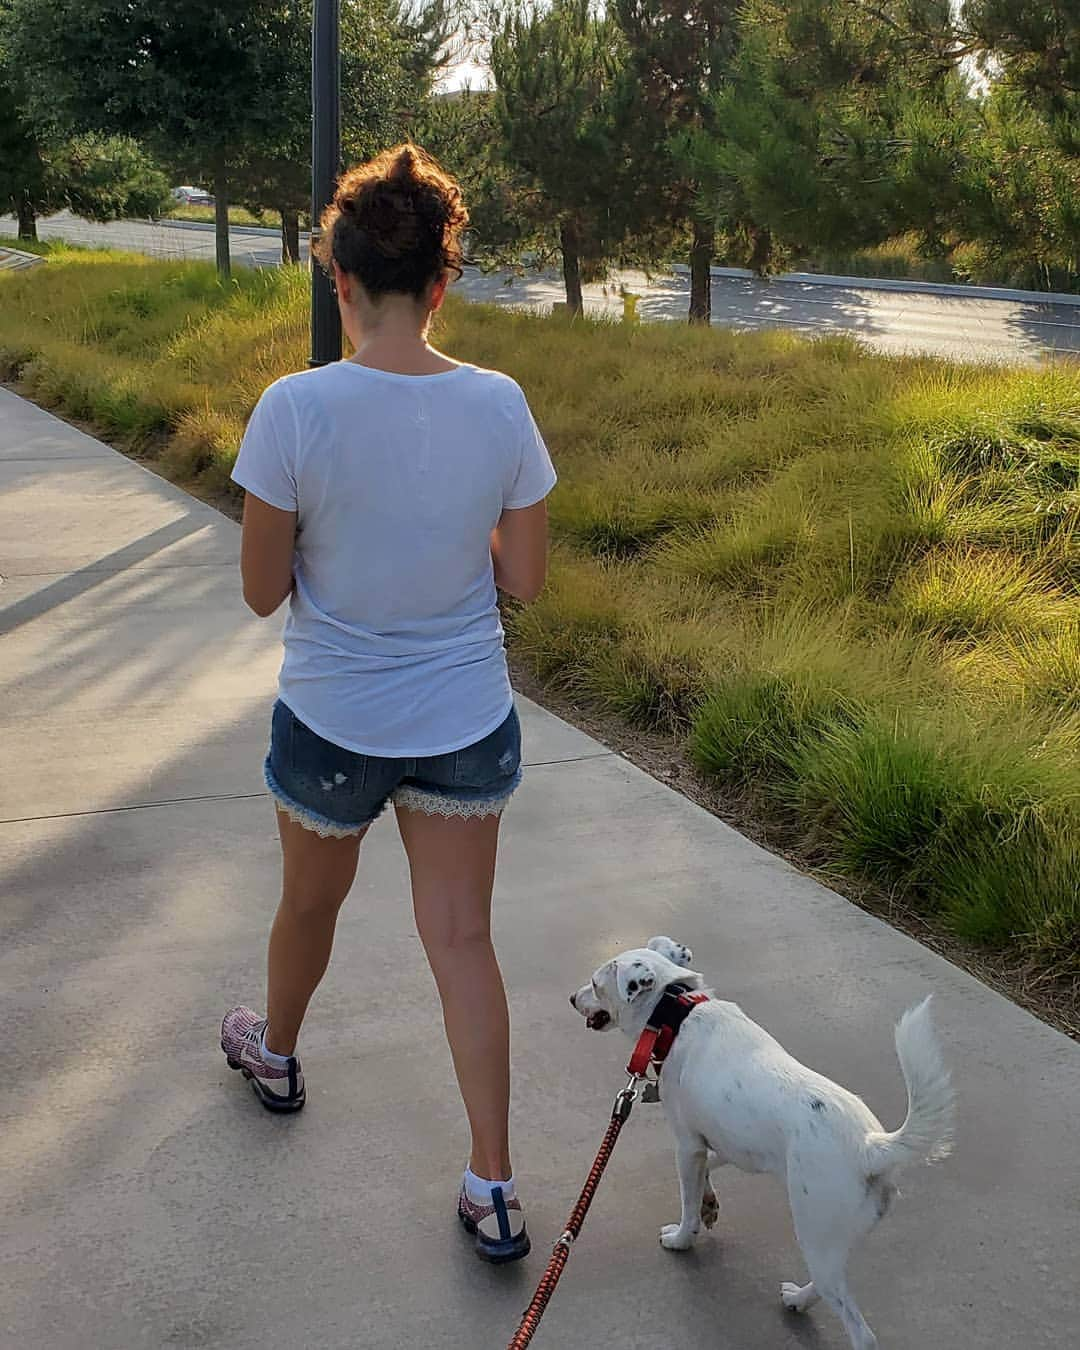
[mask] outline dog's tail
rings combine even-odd
[[[867,1145],[874,1159],[875,1170],[897,1169],[911,1162],[923,1160],[935,1161],[948,1155],[952,1148],[955,1101],[949,1074],[945,1066],[930,1015],[930,996],[904,1014],[895,1029],[895,1045],[908,1093],[907,1117],[899,1129],[890,1133],[874,1132],[868,1136]]]

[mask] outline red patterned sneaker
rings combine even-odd
[[[225,1014],[221,1030],[221,1045],[230,1068],[238,1070],[250,1081],[256,1094],[267,1109],[278,1112],[296,1111],[304,1106],[306,1098],[304,1082],[298,1059],[275,1056],[281,1064],[273,1064],[264,1059],[261,1044],[266,1020],[247,1007],[239,1006]]]
[[[477,1254],[481,1259],[494,1264],[508,1263],[524,1258],[531,1248],[520,1201],[514,1196],[505,1200],[502,1187],[493,1184],[490,1204],[480,1204],[471,1199],[463,1182],[458,1203],[458,1216],[466,1230],[475,1236]]]

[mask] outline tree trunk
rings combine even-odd
[[[282,264],[299,264],[300,260],[299,225],[299,216],[296,211],[281,207]]]
[[[223,279],[228,279],[231,274],[231,261],[229,233],[227,180],[223,171],[219,169],[214,176],[216,261],[219,276]]]
[[[690,257],[691,285],[689,323],[707,325],[711,323],[711,267],[713,256],[715,231],[711,222],[707,223],[695,218],[693,225],[693,237]]]
[[[18,222],[17,231],[19,239],[37,240],[36,219],[36,213],[33,206],[26,195],[20,197],[18,208]]]
[[[755,228],[753,235],[753,244],[750,262],[751,268],[760,276],[767,276],[773,257],[773,241],[770,230],[764,227]]]
[[[568,311],[571,317],[580,315],[583,311],[583,304],[580,269],[579,239],[575,226],[569,222],[563,222],[560,228],[560,242],[564,282],[566,291]]]

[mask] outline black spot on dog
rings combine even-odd
[[[807,1187],[804,1183],[802,1186],[802,1193],[808,1197],[809,1192]]]
[[[637,992],[639,988],[639,983],[635,980],[629,980],[627,987],[627,992],[631,996]]]
[[[741,1079],[737,1078],[734,1081],[734,1086],[736,1090],[741,1091],[743,1086]]]
[[[865,1180],[867,1197],[875,1201],[878,1219],[884,1218],[890,1207],[896,1188],[888,1183],[884,1183],[880,1174],[870,1173]]]
[[[825,1112],[825,1104],[820,1098],[813,1098],[810,1103],[811,1110],[818,1112]]]

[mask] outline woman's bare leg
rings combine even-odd
[[[268,956],[268,982],[266,1048],[277,1055],[292,1055],[308,1004],[328,965],[338,914],[355,877],[362,834],[342,839],[323,838],[293,821],[279,809],[277,816],[283,856],[282,896],[271,931]]]
[[[471,1170],[487,1180],[507,1180],[512,1176],[508,1139],[509,1081],[509,1021],[504,986],[491,939],[490,918],[499,825],[498,816],[468,819],[443,817],[398,808],[397,818],[410,865],[416,924],[440,993],[447,1037],[472,1133]]]

